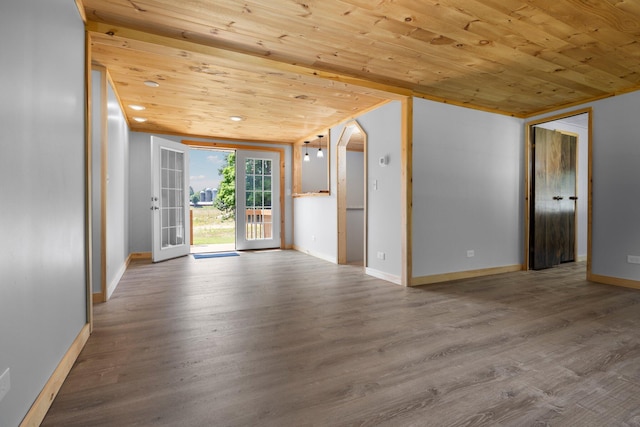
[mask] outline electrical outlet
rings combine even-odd
[[[627,262],[633,264],[640,264],[640,256],[636,256],[628,255],[627,258]]]
[[[10,370],[8,367],[0,377],[0,401],[2,401],[10,389]]]
[[[381,260],[385,260],[385,256],[386,257],[384,252],[377,252],[377,258]]]
[[[312,241],[316,241],[316,236],[314,235],[311,236]]]
[[[475,251],[473,250],[467,250],[466,256],[468,257],[466,258],[471,258],[475,256]]]

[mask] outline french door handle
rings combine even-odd
[[[561,196],[555,196],[554,195],[553,200],[561,200],[564,198]]]
[[[578,200],[578,197],[576,196],[570,196],[569,199],[572,200]]]

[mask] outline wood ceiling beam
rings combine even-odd
[[[368,80],[334,72],[325,71],[308,67],[286,63],[260,56],[230,50],[186,40],[153,34],[120,26],[101,23],[93,21],[88,21],[85,28],[91,33],[104,34],[153,44],[205,55],[226,59],[260,67],[265,67],[280,71],[325,79],[366,88],[378,92],[378,97],[399,100],[414,94],[412,90],[400,87]]]
[[[455,101],[448,97],[429,94],[411,89],[368,80],[339,73],[320,70],[314,68],[287,63],[255,54],[240,52],[192,41],[154,34],[125,27],[92,21],[88,21],[86,27],[88,32],[104,37],[105,34],[111,36],[155,45],[226,60],[232,62],[263,68],[268,68],[277,71],[324,79],[367,89],[371,91],[370,95],[389,100],[402,100],[407,97],[413,96],[438,102],[514,117],[522,118],[528,115],[500,109],[481,106],[464,102]]]

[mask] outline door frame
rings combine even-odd
[[[240,149],[235,151],[235,219],[235,233],[236,251],[271,249],[276,245],[281,246],[281,240],[283,233],[279,219],[281,215],[281,205],[273,197],[277,193],[279,201],[281,185],[278,185],[282,178],[278,175],[278,183],[274,182],[274,175],[282,173],[277,163],[280,163],[281,153],[274,151]],[[247,213],[248,207],[246,198],[247,194],[246,183],[248,160],[263,161],[270,161],[272,165],[270,178],[271,182],[270,188],[272,197],[271,201],[271,237],[249,239],[247,230],[248,220]],[[257,222],[264,224],[264,218]],[[264,206],[261,202],[262,209],[264,214]],[[253,206],[254,214],[257,207]]]
[[[368,237],[367,204],[368,183],[367,140],[367,134],[357,121],[358,120],[354,120],[347,123],[343,129],[336,146],[337,168],[337,240],[338,244],[337,253],[337,264],[347,264],[347,160],[347,146],[356,127],[363,136],[364,178],[365,187],[363,204],[364,206],[364,240],[363,267],[366,269],[368,265],[368,252],[367,243]]]
[[[280,166],[280,195],[279,199],[280,205],[280,249],[285,249],[286,245],[285,211],[285,202],[284,198],[285,188],[284,180],[285,164],[285,152],[284,148],[265,146],[244,145],[231,142],[210,142],[190,140],[182,140],[181,143],[191,148],[214,149],[239,150],[252,151],[261,151],[278,152],[280,155]]]
[[[530,270],[529,266],[530,224],[532,220],[530,215],[532,186],[531,186],[533,170],[532,141],[532,135],[533,127],[540,124],[578,115],[587,113],[588,121],[587,132],[588,132],[587,145],[588,168],[587,187],[587,262],[587,277],[591,276],[592,264],[592,213],[593,209],[592,186],[592,150],[593,128],[592,123],[593,109],[589,107],[581,109],[550,116],[525,123],[525,151],[524,156],[525,184],[524,193],[525,191],[524,222],[524,245],[522,270]],[[581,150],[578,145],[577,150]]]

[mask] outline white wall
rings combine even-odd
[[[569,123],[559,120],[543,123],[538,126],[546,129],[571,132],[578,135],[577,162],[577,194],[578,198],[577,205],[577,222],[576,227],[577,241],[576,256],[582,259],[586,259],[587,254],[588,204],[588,115],[584,114],[580,116],[584,119],[582,123]]]
[[[309,254],[337,264],[337,202],[335,190],[333,188],[329,196],[307,197],[294,198],[294,245],[296,249]],[[335,163],[332,158],[332,170]]]
[[[15,427],[19,424],[87,320],[86,315],[85,221],[84,26],[73,1],[4,0],[0,17],[0,55],[2,66],[0,85],[0,136],[0,220],[2,235],[0,253],[0,374],[10,367],[11,388],[0,404],[0,427]],[[37,201],[29,198],[37,193]]]
[[[414,98],[413,182],[413,276],[417,277],[521,264],[523,257],[523,209],[524,203],[523,186],[524,139],[523,120]],[[469,250],[476,252],[474,257],[466,257]]]
[[[106,217],[106,243],[107,255],[106,259],[107,297],[111,295],[123,274],[126,267],[126,263],[129,253],[129,197],[128,193],[129,175],[129,129],[117,98],[111,84],[107,86],[107,144],[108,150],[106,192],[107,196]]]
[[[150,209],[151,181],[150,177],[151,169],[151,134],[131,132],[129,148],[129,183],[128,187],[129,195],[129,248],[130,252],[151,252],[151,220]],[[292,179],[290,172],[292,168],[292,150],[290,145],[260,144],[260,147],[268,146],[284,149],[285,165],[285,192],[284,196],[285,204],[285,245],[290,246],[293,242],[293,204],[291,199]],[[208,142],[215,142],[217,140],[191,137],[184,137],[172,135],[152,135],[180,143],[184,139]],[[249,150],[253,144],[249,143],[237,143],[241,145],[246,145]]]

